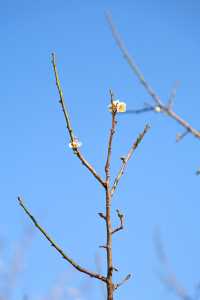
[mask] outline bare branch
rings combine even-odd
[[[165,105],[161,100],[161,99],[149,84],[144,77],[144,76],[136,64],[134,60],[129,54],[122,40],[113,23],[111,15],[107,13],[106,16],[108,23],[112,32],[113,37],[117,45],[121,51],[123,55],[123,56],[134,73],[144,87],[147,92],[152,98],[155,103],[155,106],[159,107],[161,112],[169,116],[190,132],[193,136],[199,139],[200,139],[200,131],[191,126],[188,122],[183,119],[173,111],[169,105]]]
[[[100,177],[102,176],[98,175],[94,169],[83,156],[79,150],[80,149],[77,149],[75,154],[77,155],[77,156],[85,167],[92,173],[97,180],[97,182],[98,180],[105,189],[106,182],[105,184],[104,180]]]
[[[170,95],[168,102],[168,109],[171,110],[173,105],[173,103],[175,99],[177,91],[177,89],[179,85],[179,81],[177,81],[175,82]]]
[[[108,13],[106,13],[106,18],[110,27],[114,39],[117,44],[123,55],[123,56],[129,65],[130,67],[137,77],[142,85],[144,86],[148,93],[154,100],[157,105],[161,105],[161,103],[160,99],[156,94],[150,85],[148,84],[139,68],[138,67],[129,54],[121,38],[114,25],[111,15]]]
[[[117,214],[120,221],[120,225],[115,229],[112,231],[112,235],[113,234],[123,229],[124,227],[124,215],[118,210],[120,209],[116,209]]]
[[[105,220],[106,220],[106,215],[105,215],[101,212],[97,214],[99,215],[99,216]]]
[[[164,249],[163,244],[160,237],[160,232],[157,230],[155,235],[154,238],[157,255],[164,268],[164,270],[166,274],[166,276],[159,276],[163,284],[166,286],[176,294],[179,298],[183,300],[188,300],[193,298],[189,296],[189,295],[185,288],[178,282],[176,275],[171,269],[168,258],[166,254]]]
[[[182,133],[183,134],[177,133],[176,136],[176,142],[179,142],[190,132],[187,130]]]
[[[143,139],[145,135],[149,129],[150,128],[149,125],[146,125],[143,131],[138,137],[136,141],[134,142],[129,151],[127,155],[126,156],[121,158],[122,162],[122,165],[117,176],[114,181],[113,185],[111,189],[111,197],[115,191],[116,188],[122,176],[123,175],[128,162],[132,155],[134,151],[138,146]]]
[[[111,212],[111,203],[110,182],[110,164],[112,149],[112,144],[116,126],[117,122],[116,123],[117,106],[114,105],[114,95],[112,91],[110,89],[111,107],[112,119],[111,126],[108,143],[107,157],[105,166],[106,182],[106,242],[107,264],[107,299],[109,300],[113,300],[113,294],[114,288],[112,278],[113,272],[112,251],[112,233]]]
[[[114,289],[116,290],[117,289],[129,280],[131,276],[131,274],[129,274],[119,283],[115,284]]]
[[[55,58],[55,54],[53,53],[52,53],[52,64],[53,66],[56,83],[57,88],[59,93],[60,99],[59,103],[60,102],[64,115],[66,123],[67,128],[70,136],[70,140],[72,145],[76,145],[75,142],[75,136],[70,122],[69,113],[65,104],[64,97],[60,82]],[[77,147],[73,146],[72,149],[75,155],[79,158],[82,163],[94,176],[105,188],[105,183],[101,177],[102,176],[98,175],[94,169],[89,163],[83,156],[78,148],[78,145]]]
[[[39,230],[42,234],[50,243],[63,258],[67,261],[76,269],[81,272],[86,274],[91,277],[98,279],[104,282],[108,282],[107,281],[106,277],[100,274],[95,273],[84,268],[79,265],[66,254],[63,251],[53,240],[48,234],[41,226],[37,221],[35,218],[25,206],[21,197],[18,197],[18,201],[20,206],[22,207],[24,211],[28,216],[34,224],[36,228],[40,229]]]
[[[125,112],[125,114],[137,114],[153,111],[154,109],[154,107],[152,106],[150,107],[145,107],[138,109],[130,109]]]
[[[71,142],[73,142],[75,137],[72,129],[70,120],[69,115],[67,108],[65,104],[64,97],[60,82],[58,73],[56,64],[55,53],[52,53],[52,63],[54,71],[54,72],[56,83],[57,88],[59,93],[60,99],[59,103],[60,102],[64,115],[67,127],[70,137]]]

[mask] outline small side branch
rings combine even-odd
[[[114,181],[113,185],[111,189],[111,197],[115,191],[116,188],[122,176],[123,175],[128,162],[132,155],[134,151],[138,146],[143,139],[145,135],[149,129],[150,128],[149,125],[146,125],[143,131],[138,137],[136,141],[134,142],[129,151],[127,155],[126,156],[121,158],[122,162],[122,165],[117,176]]]
[[[150,107],[145,107],[137,109],[130,109],[125,112],[125,114],[139,114],[147,112],[154,111],[155,107],[154,109],[154,106],[148,106]]]
[[[176,142],[179,142],[190,132],[187,130],[182,133],[181,134],[179,133],[176,134]]]
[[[115,229],[112,231],[112,235],[113,234],[123,229],[124,227],[124,215],[118,210],[120,209],[116,209],[117,214],[120,221],[120,225]]]
[[[125,283],[131,278],[131,274],[128,274],[121,282],[114,285],[114,289],[116,290],[117,289]]]
[[[170,95],[168,102],[168,109],[171,110],[172,110],[173,104],[176,96],[178,85],[179,87],[179,81],[177,81],[175,82]]]
[[[88,270],[84,268],[79,265],[67,255],[63,252],[63,251],[53,240],[48,234],[41,226],[37,221],[33,215],[31,213],[26,207],[21,197],[18,197],[18,201],[20,206],[22,207],[24,211],[28,216],[31,220],[35,226],[50,243],[63,258],[67,261],[76,269],[81,272],[86,274],[91,277],[98,279],[104,282],[108,282],[107,281],[106,277],[102,275]]]
[[[69,132],[70,140],[70,141],[72,145],[76,145],[74,132],[73,131],[70,120],[69,113],[65,104],[64,97],[60,82],[58,72],[56,62],[55,55],[56,54],[52,53],[52,63],[55,77],[56,83],[57,88],[59,93],[60,99],[59,103],[60,102],[65,119],[68,132]],[[93,175],[97,180],[99,182],[105,187],[105,183],[101,177],[94,169],[89,163],[83,156],[78,148],[78,147],[79,146],[75,147],[76,146],[72,147],[74,153],[79,159],[82,163]]]
[[[104,213],[100,212],[98,214],[102,219],[106,220],[106,215]]]

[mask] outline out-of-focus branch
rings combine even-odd
[[[138,146],[143,139],[145,135],[149,129],[150,128],[149,125],[146,125],[142,133],[140,133],[137,139],[133,144],[130,149],[128,153],[125,157],[121,157],[122,163],[122,165],[117,176],[114,181],[113,185],[111,189],[111,197],[115,191],[116,188],[122,176],[123,175],[128,162],[132,155],[134,151]]]
[[[117,289],[125,283],[131,278],[131,274],[129,274],[119,283],[115,284],[115,288],[114,286],[115,290]]]
[[[54,52],[53,54],[52,52],[52,63],[55,77],[56,83],[57,88],[59,93],[60,101],[59,101],[61,105],[64,115],[68,132],[69,132],[70,140],[72,145],[76,145],[76,140],[71,124],[69,116],[69,112],[68,112],[66,104],[65,104],[63,92],[61,86],[57,69],[56,61]],[[105,187],[105,183],[101,177],[89,163],[83,156],[78,148],[78,146],[73,146],[72,149],[75,155],[79,158],[82,163],[93,175],[97,180],[99,182]]]
[[[176,86],[173,90],[170,97],[169,101],[167,105],[166,106],[158,95],[149,84],[146,80],[143,74],[138,67],[134,60],[130,55],[123,42],[112,20],[112,19],[111,15],[107,13],[106,16],[109,25],[112,32],[113,37],[116,42],[117,45],[121,51],[123,56],[127,62],[133,72],[139,80],[140,82],[144,87],[147,92],[151,97],[155,103],[154,108],[155,112],[160,112],[166,114],[177,122],[195,137],[199,139],[200,139],[200,131],[191,126],[187,121],[182,118],[177,114],[173,111],[172,106],[176,92]],[[148,111],[145,108],[144,111]]]
[[[181,300],[191,300],[193,299],[186,290],[180,283],[177,278],[176,274],[172,271],[168,258],[165,252],[163,244],[160,236],[160,232],[157,230],[155,233],[154,239],[156,250],[157,256],[162,265],[163,265],[164,271],[166,274],[166,276],[162,276],[162,275],[159,276],[161,281],[168,289],[173,291]]]
[[[88,270],[84,268],[79,265],[66,254],[56,243],[49,235],[41,226],[37,221],[33,215],[31,213],[26,207],[21,197],[18,197],[18,201],[20,206],[22,207],[24,211],[28,216],[31,220],[35,226],[50,243],[63,258],[67,261],[76,269],[81,272],[86,274],[91,277],[98,279],[104,282],[108,281],[107,280],[105,276],[96,273]]]
[[[170,96],[168,102],[168,109],[171,110],[173,106],[174,101],[176,96],[178,85],[179,87],[179,81],[176,81],[174,84],[173,88],[172,88]]]
[[[11,299],[14,291],[15,290],[17,281],[20,279],[20,276],[23,270],[23,265],[25,256],[31,243],[33,239],[33,229],[28,227],[29,228],[25,228],[25,231],[22,237],[17,243],[13,254],[10,263],[6,264],[1,268],[0,273],[0,299],[5,300]]]

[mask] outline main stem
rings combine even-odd
[[[106,220],[107,238],[107,243],[106,247],[107,253],[107,300],[113,300],[113,286],[112,275],[113,271],[112,254],[112,233],[111,214],[111,197],[110,190],[109,181],[107,182],[106,195]]]
[[[111,212],[111,201],[112,195],[111,197],[110,180],[110,163],[112,147],[112,142],[115,131],[116,122],[115,118],[116,114],[113,110],[112,115],[112,126],[110,132],[109,140],[108,149],[107,159],[105,167],[106,179],[106,221],[107,241],[106,247],[107,255],[107,300],[113,300],[113,298],[114,286],[112,277],[113,273],[112,251],[112,233]],[[112,98],[112,93],[111,96]]]

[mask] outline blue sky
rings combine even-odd
[[[174,81],[180,80],[174,110],[198,129],[200,104],[199,77],[199,51],[200,47],[199,20],[200,3],[196,1],[95,1],[19,1],[1,1],[0,23],[1,47],[1,110],[0,124],[1,146],[1,208],[0,212],[1,224],[0,233],[7,246],[7,261],[11,257],[14,247],[30,222],[19,207],[15,198],[20,194],[24,197],[26,204],[58,243],[76,260],[84,266],[95,269],[95,256],[97,252],[100,257],[103,271],[105,260],[104,251],[97,248],[105,241],[105,226],[96,214],[104,208],[104,193],[94,179],[73,155],[68,147],[69,139],[60,107],[51,64],[51,52],[55,50],[61,80],[75,133],[83,143],[82,150],[86,157],[103,176],[110,118],[107,108],[109,101],[109,88],[113,89],[116,97],[126,102],[128,108],[139,108],[145,102],[151,101],[123,59],[113,40],[104,15],[106,9],[112,13],[114,21],[128,48],[149,81],[163,100],[167,101]],[[116,293],[116,299],[176,299],[162,285],[155,273],[162,269],[156,256],[153,238],[155,228],[159,226],[166,251],[181,283],[192,293],[200,278],[198,264],[200,247],[199,229],[199,178],[193,174],[200,165],[198,140],[189,135],[179,144],[175,144],[176,133],[183,130],[173,121],[155,113],[140,115],[124,115],[118,117],[118,127],[113,147],[112,173],[113,177],[120,166],[119,157],[126,153],[131,143],[147,122],[151,125],[151,129],[128,165],[127,171],[120,183],[113,202],[113,222],[115,208],[120,208],[126,216],[126,229],[114,236],[114,262],[120,270],[115,279],[120,279],[131,271],[133,278]],[[13,300],[26,293],[34,300],[45,294],[62,275],[66,276],[66,286],[72,289],[81,287],[82,299],[103,299],[98,283],[79,274],[60,258],[42,237],[39,232],[35,232],[33,243],[26,256],[24,271],[18,283]]]

